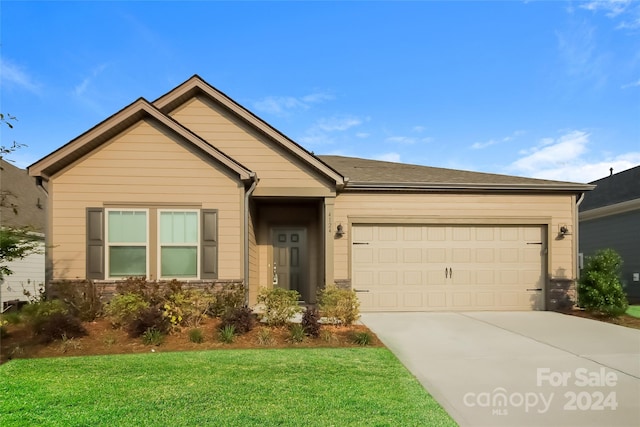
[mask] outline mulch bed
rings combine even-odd
[[[379,339],[363,325],[344,327],[323,324],[322,329],[328,332],[318,338],[307,337],[302,343],[291,343],[289,331],[286,327],[271,328],[272,343],[266,345],[259,343],[260,328],[269,328],[265,325],[259,325],[247,334],[236,336],[234,342],[229,344],[220,342],[218,338],[219,319],[205,319],[199,327],[203,331],[204,342],[199,344],[189,341],[189,328],[167,335],[160,346],[144,345],[141,338],[130,338],[125,331],[113,328],[108,319],[99,319],[93,322],[83,323],[89,334],[84,337],[52,342],[48,344],[41,344],[25,325],[7,325],[8,336],[0,340],[0,364],[15,358],[25,358],[119,354],[207,350],[221,349],[280,348],[358,347],[353,341],[353,333],[358,332],[369,332],[372,338],[370,346],[383,347]]]

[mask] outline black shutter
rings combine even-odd
[[[218,275],[218,219],[218,210],[201,210],[201,252],[201,279],[216,279]]]
[[[87,208],[86,235],[87,246],[86,249],[86,279],[105,279],[105,270],[104,266],[105,262],[104,221],[104,210],[101,208]]]

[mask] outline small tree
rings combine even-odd
[[[622,265],[622,260],[618,253],[612,249],[605,249],[599,251],[594,255],[588,258],[583,272],[578,284],[578,304],[586,310],[595,313],[613,317],[621,316],[627,309],[629,305],[620,280],[620,269]]]
[[[27,256],[33,253],[37,253],[40,245],[40,241],[38,237],[29,232],[28,228],[3,228],[0,228],[0,279],[6,275],[10,275],[14,272],[8,267],[8,263],[14,260],[22,259]]]
[[[21,228],[5,227],[0,222],[0,279],[7,275],[12,274],[12,270],[8,267],[8,263],[14,260],[21,259],[39,250],[39,238],[31,232],[30,228],[26,227]],[[0,146],[0,160],[5,160],[6,155],[10,154],[24,145],[14,141],[10,147]],[[11,122],[17,119],[9,114],[4,114],[0,113],[0,125],[6,125],[12,130],[13,126]],[[6,198],[10,194],[6,191],[0,188],[0,204],[3,204]],[[0,173],[3,168],[0,164]],[[15,212],[16,207],[12,206]]]

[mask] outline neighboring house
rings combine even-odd
[[[469,310],[526,310],[551,308],[556,300],[551,289],[572,282],[576,276],[577,242],[573,232],[577,216],[576,198],[593,187],[588,185],[400,164],[335,156],[315,156],[195,75],[152,103],[141,98],[28,168],[30,174],[49,190],[49,256],[53,266],[52,279],[89,279],[108,282],[139,274],[151,280],[176,279],[195,282],[244,283],[249,304],[255,304],[260,287],[278,286],[299,291],[303,300],[313,304],[318,290],[331,283],[356,289],[364,311]]]
[[[608,248],[616,250],[623,259],[622,274],[622,281],[630,302],[640,303],[640,165],[592,182],[597,187],[586,195],[579,207],[580,254],[586,257],[592,255],[598,250]]]
[[[42,242],[39,251],[19,260],[15,260],[7,264],[14,273],[0,279],[0,312],[7,307],[9,301],[19,300],[26,301],[27,299],[23,291],[27,290],[33,294],[45,283],[45,271],[44,236],[46,216],[45,208],[46,204],[46,196],[43,191],[37,188],[33,179],[28,174],[26,170],[20,169],[8,162],[0,159],[0,227],[12,227],[16,228],[29,227]]]

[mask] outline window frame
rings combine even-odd
[[[202,238],[202,222],[201,209],[185,208],[158,208],[156,215],[156,240],[157,244],[156,253],[156,260],[157,276],[158,280],[200,280],[202,267],[201,262]],[[163,212],[180,213],[196,213],[196,223],[197,227],[196,234],[196,272],[195,276],[162,276],[162,247],[193,247],[193,243],[167,244],[163,244],[161,240],[161,215]]]
[[[149,208],[104,208],[104,227],[105,234],[104,239],[105,251],[105,275],[108,280],[122,280],[129,276],[111,276],[110,259],[110,248],[113,246],[130,246],[145,247],[145,271],[144,275],[145,279],[149,280],[150,264],[150,227]],[[145,212],[146,241],[142,243],[133,242],[135,243],[121,242],[112,244],[109,238],[109,212]],[[138,278],[143,276],[134,276]]]

